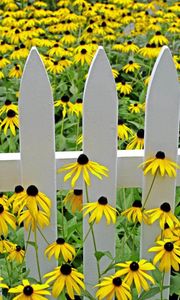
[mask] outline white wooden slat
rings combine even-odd
[[[83,151],[91,161],[95,161],[106,166],[109,170],[109,178],[104,177],[102,181],[95,177],[91,176],[91,185],[89,188],[89,198],[90,202],[96,202],[99,197],[103,196],[107,197],[109,204],[115,207],[116,201],[116,178],[117,156],[117,97],[115,84],[110,65],[103,48],[99,47],[93,60],[89,71],[85,86],[83,101],[84,105],[83,120],[83,134],[84,140]],[[88,290],[93,294],[95,293],[95,289],[92,287],[98,282],[96,262],[94,255],[94,250],[92,240],[92,236],[90,233],[84,245],[84,266],[85,282]],[[115,256],[115,225],[107,225],[103,218],[100,223],[94,225],[94,229],[97,246],[97,251],[109,251]],[[110,262],[110,260],[106,258],[102,258],[100,267],[102,271]],[[84,235],[88,231],[89,227],[86,217],[84,221]],[[84,201],[86,201],[85,194],[84,196]]]
[[[21,167],[22,185],[26,188],[31,185],[35,185],[39,190],[44,193],[52,200],[51,219],[51,225],[43,231],[44,234],[49,242],[54,242],[56,239],[56,230],[57,226],[56,221],[56,181],[55,158],[54,117],[53,102],[50,84],[43,64],[35,47],[34,46],[31,50],[25,65],[20,88],[19,113],[20,121],[20,138],[21,160]],[[42,275],[52,270],[55,265],[55,261],[49,261],[44,255],[44,250],[47,245],[38,233],[38,248],[40,265]],[[29,245],[27,253],[27,266],[29,266],[31,270],[31,275],[38,279],[36,260],[34,248]],[[33,234],[30,238],[33,239]]]
[[[179,86],[177,78],[177,75],[170,51],[167,46],[164,46],[159,55],[152,72],[151,81],[148,88],[147,95],[145,127],[145,159],[155,156],[158,151],[164,151],[167,157],[174,161],[177,161],[178,134],[179,124]],[[146,208],[154,208],[159,207],[162,203],[167,202],[170,204],[173,210],[174,207],[176,180],[173,178],[159,176],[155,179],[155,183],[149,197]],[[152,258],[156,253],[151,254],[147,253],[148,248],[153,247],[155,238],[160,231],[158,221],[157,224],[149,226],[143,226],[141,240],[141,258]],[[150,187],[153,177],[152,175],[144,176],[143,191],[143,199],[145,199]],[[168,299],[168,289],[164,293],[164,297]],[[169,275],[166,279],[166,283],[169,284]]]

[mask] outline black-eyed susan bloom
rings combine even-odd
[[[175,271],[179,271],[180,257],[180,246],[175,242],[169,239],[166,239],[162,241],[156,241],[157,246],[152,247],[147,251],[152,252],[158,252],[155,256],[153,260],[153,264],[156,265],[160,260],[159,269],[160,271],[164,271],[166,272],[170,271],[170,270],[172,266]]]
[[[92,161],[90,161],[88,157],[84,154],[80,154],[80,155],[75,163],[66,164],[66,165],[58,169],[58,173],[71,170],[64,176],[64,181],[66,181],[72,177],[71,186],[74,187],[77,181],[81,174],[83,175],[83,178],[87,185],[91,185],[89,184],[91,183],[89,173],[99,178],[100,179],[102,179],[102,175],[107,177],[108,175],[108,169],[104,166],[103,166],[96,162]]]
[[[131,60],[130,60],[128,64],[125,65],[122,69],[125,73],[134,72],[135,72],[135,71],[140,69],[140,65],[139,64],[134,62]]]
[[[18,107],[17,105],[12,103],[10,100],[6,100],[4,103],[4,104],[0,109],[0,115],[4,114],[2,113],[6,113],[10,110],[13,110],[17,115],[18,111]]]
[[[61,256],[62,256],[65,262],[71,261],[75,255],[75,248],[68,243],[66,242],[64,238],[59,237],[56,241],[48,246],[45,251],[45,255],[47,255],[48,259],[52,259],[51,258],[53,255],[57,261]]]
[[[9,74],[8,74],[10,78],[21,78],[22,74],[22,69],[20,65],[18,64],[17,64],[12,68],[10,69]]]
[[[140,103],[131,103],[128,108],[131,113],[140,113],[142,110],[142,104]]]
[[[70,101],[69,97],[67,95],[63,95],[65,96],[62,96],[60,100],[56,100],[54,104],[55,107],[61,107],[62,109],[62,113],[64,119],[67,113],[73,105]]]
[[[52,294],[55,298],[59,296],[64,289],[68,292],[67,293],[71,299],[76,299],[74,298],[74,294],[81,295],[81,289],[85,289],[85,286],[83,281],[84,277],[84,275],[76,270],[77,269],[73,268],[68,264],[62,264],[60,267],[56,267],[53,271],[44,275],[44,278],[51,277],[45,282],[48,284],[53,281],[54,281],[54,283],[52,287]]]
[[[6,257],[11,261],[15,261],[20,264],[23,262],[25,254],[25,251],[20,247],[22,246],[18,245],[15,244],[11,249],[8,256]]]
[[[118,138],[122,140],[127,140],[129,139],[129,135],[133,135],[133,131],[126,125],[125,124],[124,120],[120,119],[118,119],[118,126],[117,130]]]
[[[144,129],[139,129],[137,133],[138,134],[133,135],[131,139],[126,148],[127,150],[138,149],[138,150],[143,149],[144,145]]]
[[[122,81],[117,83],[116,86],[117,91],[118,91],[123,94],[126,95],[130,94],[132,91],[132,86],[128,83],[126,83],[126,82],[122,80]]]
[[[86,62],[89,66],[90,64],[92,59],[92,55],[91,52],[84,48],[81,51],[74,55],[74,61],[75,63],[79,63],[83,66]]]
[[[34,232],[37,227],[37,226],[43,229],[44,227],[49,226],[50,222],[49,216],[43,211],[38,209],[37,212],[36,217],[34,217],[28,209],[27,210],[23,210],[18,218],[18,222],[19,226],[23,221],[25,229],[27,230],[31,228]]]
[[[26,206],[30,212],[32,216],[36,219],[36,217],[38,213],[39,207],[46,213],[49,218],[50,215],[51,201],[44,193],[40,192],[36,186],[34,185],[30,185],[27,189],[25,193],[26,194],[21,195],[17,196],[16,201],[16,205],[14,206],[14,210],[17,210],[17,206],[19,208],[19,212]]]
[[[137,222],[142,223],[142,221],[147,224],[149,223],[148,219],[148,215],[145,213],[147,212],[142,209],[142,204],[140,200],[135,200],[132,205],[133,206],[129,208],[122,212],[121,215],[127,217],[128,221],[133,221],[134,223]]]
[[[15,231],[16,227],[16,219],[14,215],[9,212],[8,213],[8,209],[7,206],[0,204],[0,235],[3,234],[1,235],[7,236],[8,234],[8,225],[10,225]]]
[[[20,127],[19,126],[19,121],[18,116],[14,110],[10,109],[7,111],[7,115],[5,119],[4,119],[0,125],[0,128],[4,127],[4,133],[6,136],[8,128],[10,128],[11,131],[14,136],[16,135],[16,128]]]
[[[9,289],[8,292],[8,293],[15,294],[19,294],[19,295],[14,297],[13,300],[47,300],[48,298],[44,296],[47,295],[51,295],[51,293],[47,290],[49,286],[48,284],[30,284],[29,280],[25,279],[23,281],[22,279],[22,284],[15,287]]]
[[[158,151],[155,156],[151,158],[146,160],[146,161],[139,165],[139,167],[143,167],[144,173],[145,176],[149,171],[154,176],[157,171],[161,176],[165,176],[166,174],[170,177],[176,176],[176,169],[180,169],[180,166],[176,163],[167,158],[166,157],[164,152],[162,151]]]
[[[4,192],[0,192],[0,204],[8,206],[7,199],[8,201],[8,197],[4,194],[2,193]]]
[[[8,202],[8,206],[11,205],[13,206],[13,213],[15,213],[19,211],[20,205],[19,201],[20,199],[21,198],[25,196],[25,192],[23,187],[21,185],[17,185],[19,186],[16,186],[14,190],[14,194],[9,198],[7,204]]]
[[[149,42],[150,44],[154,44],[153,43],[158,46],[158,45],[163,46],[161,45],[166,45],[170,42],[168,40],[165,36],[164,37],[160,31],[157,31],[154,36],[153,36]]]
[[[96,296],[98,300],[107,299],[112,300],[115,296],[117,300],[125,300],[132,299],[130,288],[121,278],[115,275],[111,275],[113,276],[105,277],[104,277],[102,281],[98,284],[95,286],[98,287],[98,291],[96,292]]]
[[[106,218],[107,224],[114,223],[116,222],[116,216],[117,210],[108,204],[108,201],[106,197],[102,196],[97,200],[99,201],[85,204],[84,203],[83,210],[85,210],[84,214],[84,218],[87,214],[91,214],[90,215],[88,222],[90,223],[96,221],[94,222],[99,223],[103,216]]]
[[[159,220],[159,223],[162,230],[163,230],[166,223],[167,223],[170,228],[173,228],[174,226],[179,224],[179,221],[173,213],[172,213],[170,204],[167,202],[165,202],[161,204],[160,208],[156,208],[152,209],[146,211],[149,217],[149,220],[151,224],[155,222],[157,220]]]
[[[3,235],[1,235],[0,238],[0,251],[1,255],[3,253],[11,252],[10,251],[14,246],[14,244],[8,240],[5,239]]]
[[[69,206],[72,211],[73,214],[76,210],[81,211],[82,207],[83,197],[83,190],[79,189],[75,189],[70,191],[69,191],[65,198],[64,198],[63,202],[68,206]]]
[[[119,263],[115,265],[123,268],[123,269],[116,272],[116,276],[121,276],[126,274],[124,281],[127,285],[131,286],[133,282],[134,282],[138,295],[139,293],[140,295],[142,287],[145,291],[148,291],[150,287],[147,281],[148,279],[151,283],[155,284],[155,282],[152,276],[151,276],[146,272],[149,271],[154,270],[155,268],[152,263],[151,263],[144,259],[142,259],[138,262],[134,261],[127,261],[124,263]]]

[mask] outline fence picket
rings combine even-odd
[[[22,184],[25,188],[33,184],[42,192],[46,194],[52,201],[51,218],[51,225],[43,231],[48,241],[53,243],[56,239],[56,182],[55,159],[54,117],[53,104],[50,84],[43,64],[35,47],[33,47],[30,53],[25,66],[20,89],[19,111],[20,123],[20,137]],[[42,253],[47,245],[39,234],[38,239],[39,260],[40,262],[42,275],[50,270],[55,266],[55,262],[50,262]],[[27,265],[31,270],[31,275],[38,279],[34,249],[29,245],[27,252]]]
[[[174,161],[177,161],[178,136],[179,130],[179,87],[177,77],[177,75],[170,51],[167,46],[164,46],[161,51],[152,71],[151,80],[148,88],[145,119],[145,159],[155,156],[158,151],[164,151],[167,157]],[[167,177],[161,177],[157,175],[154,185],[149,197],[146,208],[154,208],[159,207],[162,203],[167,202],[171,205],[172,211],[174,207],[176,182],[176,179]],[[153,247],[155,239],[160,231],[159,224],[155,224],[150,228],[145,224],[142,229],[141,242],[141,257],[146,258],[152,258],[152,254],[147,253],[148,248]],[[153,177],[152,175],[145,175],[143,182],[143,199],[145,199],[150,187]],[[168,290],[165,290],[165,298],[168,297]],[[166,277],[166,283],[169,284],[169,277]]]
[[[90,68],[85,86],[84,97],[83,132],[84,141],[83,148],[84,152],[90,159],[108,167],[109,171],[109,177],[105,178],[101,181],[96,178],[92,178],[92,183],[89,189],[89,197],[91,202],[97,201],[100,196],[104,196],[108,198],[109,204],[115,207],[116,201],[116,178],[117,156],[117,98],[115,84],[109,62],[102,47],[99,47],[93,60]],[[90,234],[84,245],[84,270],[87,289],[94,295],[94,288],[91,287],[98,282],[97,275],[97,271],[94,254],[92,239]],[[98,251],[110,251],[114,256],[115,252],[115,232],[114,225],[107,226],[104,219],[99,224],[95,225],[95,235],[97,243],[97,247]],[[104,257],[101,259],[101,270],[106,267],[110,260]],[[88,230],[89,227],[86,219],[84,220],[84,235]]]

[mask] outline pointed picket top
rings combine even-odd
[[[48,77],[45,68],[37,50],[34,46],[31,50],[26,62],[20,87],[19,113],[20,123],[20,141],[21,169],[22,185],[26,188],[30,185],[35,185],[39,190],[47,195],[52,200],[51,219],[51,224],[47,229],[43,230],[47,240],[51,241],[55,241],[56,237],[56,182],[55,159],[54,114],[52,93]],[[55,265],[55,263],[49,262],[44,256],[43,250],[47,246],[42,238],[39,235],[38,240],[39,257],[42,275],[46,272],[50,271]],[[36,260],[34,250],[31,246],[29,246],[27,256],[27,265],[30,266],[33,264],[33,268],[31,268],[31,275],[38,279],[38,274],[36,266]],[[33,239],[33,233],[31,239]]]
[[[151,76],[151,80],[148,88],[146,104],[145,123],[145,160],[151,157],[154,157],[158,151],[162,151],[165,153],[166,157],[174,161],[177,161],[177,156],[179,128],[179,107],[180,109],[179,100],[179,87],[176,70],[173,61],[169,48],[165,45],[161,51],[154,66]],[[148,198],[146,209],[157,208],[164,202],[168,202],[173,210],[175,202],[175,197],[176,179],[166,176],[162,177],[158,174],[157,175],[153,187]],[[146,225],[142,225],[141,246],[141,258],[152,258],[153,254],[146,251],[155,244],[155,239],[160,232],[159,221],[150,227]],[[143,177],[143,201],[145,200],[154,177],[150,173]],[[166,290],[164,298],[168,298],[168,290]],[[169,284],[169,275],[166,278],[166,284]]]
[[[112,70],[104,50],[103,47],[99,47],[94,57],[91,65],[89,71],[85,86],[84,96],[83,129],[83,150],[90,160],[95,161],[105,166],[109,169],[109,178],[104,177],[101,181],[95,177],[91,176],[91,185],[89,189],[89,198],[90,202],[97,201],[99,197],[103,196],[107,197],[109,204],[115,207],[116,203],[116,178],[117,156],[117,111],[118,103],[115,82],[112,74]],[[97,270],[91,234],[89,236],[84,246],[84,269],[87,286],[87,288],[93,295],[95,291],[92,286],[98,282],[97,275]],[[115,229],[113,225],[107,226],[104,218],[100,223],[95,226],[95,233],[98,251],[110,251],[114,256],[115,252]],[[105,268],[110,261],[105,257],[101,259],[101,270]],[[89,226],[86,219],[84,222],[84,235],[88,232]],[[86,201],[86,197],[84,195],[84,201]],[[101,233],[105,231],[105,235]]]

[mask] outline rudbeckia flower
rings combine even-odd
[[[161,151],[158,151],[154,157],[147,160],[141,164],[140,163],[139,167],[143,167],[144,171],[144,175],[145,175],[149,172],[151,172],[153,176],[154,176],[157,171],[161,176],[167,175],[166,174],[170,177],[176,176],[176,168],[180,169],[180,166],[176,163],[165,157],[165,153]]]
[[[124,48],[123,46],[122,51],[127,53],[130,52],[137,52],[139,48],[139,47],[130,40],[126,42],[123,44]]]
[[[39,226],[43,229],[44,227],[49,225],[50,224],[50,220],[48,215],[45,212],[38,209],[37,212],[36,217],[34,217],[28,209],[27,210],[23,210],[18,218],[18,222],[19,226],[23,221],[25,229],[27,230],[31,227],[33,232],[34,230],[35,232],[36,227]]]
[[[143,149],[144,145],[144,131],[145,130],[142,129],[138,130],[137,134],[134,135],[128,144],[126,148],[127,150],[138,149]]]
[[[74,55],[74,61],[75,63],[79,63],[80,62],[82,66],[86,63],[89,65],[90,65],[92,58],[92,56],[89,50],[88,52],[84,47],[80,52]]]
[[[175,217],[171,210],[171,207],[169,203],[167,202],[163,202],[165,203],[161,204],[160,208],[156,208],[152,209],[146,211],[149,216],[150,222],[151,224],[155,222],[158,218],[159,220],[161,229],[163,230],[166,223],[167,223],[170,228],[173,228],[174,226],[179,224],[179,220]]]
[[[55,259],[57,260],[62,256],[65,262],[71,261],[73,257],[74,255],[75,257],[75,251],[74,247],[69,244],[70,243],[65,242],[65,240],[64,239],[59,237],[60,238],[57,238],[56,242],[53,243],[48,246],[45,251],[45,255],[47,255],[48,259],[52,259],[51,258],[54,254]]]
[[[81,116],[82,116],[83,110],[83,102],[81,98],[78,98],[75,103],[74,106],[74,111],[78,117]]]
[[[71,186],[74,187],[77,181],[81,174],[83,175],[83,178],[87,185],[90,185],[91,181],[90,180],[89,172],[90,173],[102,180],[102,175],[106,176],[107,178],[108,174],[108,169],[104,166],[103,166],[96,162],[90,161],[88,157],[84,154],[80,154],[80,155],[75,163],[66,164],[66,165],[58,169],[57,173],[61,172],[71,170],[71,171],[67,173],[64,177],[64,181],[66,181],[72,177],[73,176],[71,183]]]
[[[155,34],[155,36],[151,38],[152,39],[148,42],[151,44],[156,43],[154,44],[158,46],[167,45],[169,43],[168,39],[164,36],[162,35],[160,31],[157,31]]]
[[[51,277],[45,282],[48,284],[53,281],[55,281],[52,288],[52,294],[55,298],[59,296],[63,290],[64,289],[66,289],[67,293],[71,299],[75,299],[74,296],[74,291],[77,295],[81,295],[81,288],[85,290],[85,286],[83,281],[82,280],[84,279],[84,275],[76,270],[77,269],[73,268],[68,264],[63,264],[59,267],[56,267],[53,271],[44,275],[44,278]]]
[[[22,74],[22,69],[20,65],[18,64],[17,64],[12,68],[10,69],[9,74],[8,74],[10,78],[21,78]]]
[[[51,295],[51,293],[47,290],[49,286],[48,284],[30,284],[29,280],[26,279],[22,280],[22,284],[15,287],[9,289],[7,293],[20,294],[12,299],[27,300],[35,299],[38,300],[47,300],[47,298],[43,296],[46,295]]]
[[[14,104],[9,100],[7,100],[3,103],[5,104],[0,108],[0,115],[1,115],[6,112],[7,114],[8,110],[12,110],[16,113],[18,113],[18,106]]]
[[[122,216],[126,216],[129,222],[130,221],[142,223],[142,221],[147,224],[149,223],[147,214],[146,213],[142,208],[142,204],[141,201],[137,200],[135,200],[132,205],[133,206],[127,209],[121,213]]]
[[[8,240],[5,240],[4,236],[2,234],[0,237],[0,251],[1,255],[3,253],[10,252],[10,251],[14,246],[14,244]]]
[[[142,109],[142,104],[140,103],[131,103],[128,108],[131,113],[140,113]]]
[[[131,60],[130,60],[128,64],[123,67],[122,70],[126,73],[133,72],[139,69],[140,69],[140,65],[139,64],[134,62]]]
[[[116,222],[116,216],[117,210],[108,204],[108,201],[106,197],[102,196],[97,200],[99,201],[85,204],[84,203],[83,210],[87,210],[84,213],[84,218],[87,214],[91,214],[90,215],[88,222],[90,223],[96,221],[94,222],[99,223],[104,214],[107,221],[107,224],[114,223]]]
[[[62,113],[64,119],[66,115],[66,114],[71,111],[72,111],[72,107],[73,105],[70,101],[69,97],[67,95],[63,95],[65,96],[62,96],[60,100],[55,101],[54,106],[55,107],[62,107]]]
[[[1,235],[7,236],[8,232],[8,225],[10,225],[15,231],[16,227],[16,219],[14,215],[8,212],[8,210],[7,206],[0,204],[0,235],[3,234]]]
[[[150,252],[158,252],[155,256],[153,260],[153,264],[156,265],[158,261],[160,261],[159,268],[159,269],[162,273],[163,271],[167,272],[170,271],[170,270],[172,266],[175,271],[179,271],[180,257],[180,248],[177,244],[176,242],[172,242],[172,240],[166,239],[163,241],[158,241],[156,242],[157,246],[153,247],[152,247],[147,251]]]
[[[19,198],[18,195],[16,199],[16,204],[14,207],[15,210],[17,210],[17,206],[19,208],[19,212],[26,206],[29,210],[32,216],[36,219],[36,217],[38,213],[39,206],[42,208],[49,218],[50,215],[51,201],[44,193],[40,192],[36,186],[34,185],[30,185],[27,189],[25,193],[22,198],[22,194],[19,194]]]
[[[10,109],[7,112],[7,116],[2,122],[0,125],[0,128],[4,127],[4,133],[6,136],[8,127],[10,127],[10,129],[13,135],[15,136],[16,134],[16,126],[17,128],[19,127],[19,123],[18,116],[14,110]]]
[[[21,248],[22,247],[18,245],[14,245],[11,249],[8,256],[7,257],[9,260],[14,261],[15,261],[20,264],[23,262],[25,254],[25,251]]]
[[[149,286],[146,280],[148,280],[155,284],[153,277],[148,274],[147,271],[153,270],[156,268],[151,263],[144,259],[143,259],[138,262],[132,261],[127,261],[124,263],[120,263],[116,264],[116,266],[121,267],[123,267],[123,269],[116,272],[116,276],[121,276],[127,274],[125,278],[124,277],[124,281],[127,285],[131,286],[133,282],[134,282],[138,295],[139,293],[140,295],[142,287],[145,291],[148,291],[149,290]]]
[[[133,133],[133,132],[130,128],[125,125],[123,120],[122,119],[118,119],[118,126],[117,130],[118,138],[122,139],[123,140],[128,140],[129,138],[129,134],[132,135]]]
[[[18,207],[17,202],[19,203],[19,199],[23,197],[25,194],[24,188],[20,185],[17,186],[16,186],[14,190],[14,194],[9,198],[7,203],[8,205],[8,206],[12,204],[13,206],[13,213],[17,213],[19,211],[20,205],[20,203]]]
[[[116,87],[117,91],[118,91],[123,94],[126,95],[130,94],[132,90],[132,86],[124,81],[120,81],[122,82],[118,82],[116,85]]]
[[[76,210],[81,211],[82,207],[83,198],[82,200],[83,192],[83,190],[79,189],[73,189],[75,190],[71,190],[66,196],[63,201],[65,203],[63,204],[69,205],[72,211],[72,213],[75,213]]]
[[[105,299],[103,298],[109,299],[113,299],[115,296],[117,300],[125,300],[132,299],[131,293],[130,292],[130,288],[125,282],[121,280],[121,278],[115,275],[111,275],[113,276],[106,277],[98,284],[94,287],[98,287],[98,291],[96,293],[96,298],[100,300]]]

